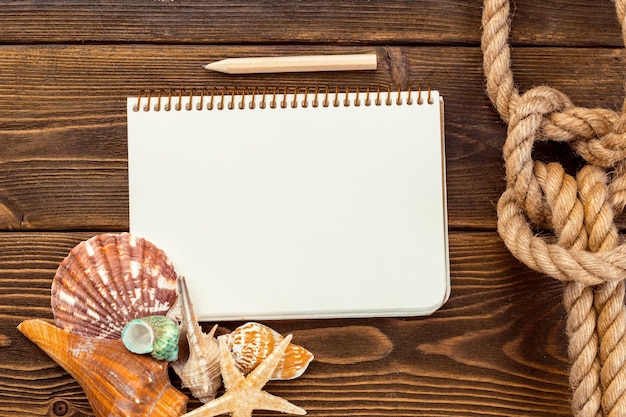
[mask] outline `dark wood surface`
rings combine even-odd
[[[504,187],[501,151],[506,129],[484,94],[480,44],[481,1],[451,0],[341,2],[325,1],[190,1],[167,0],[107,1],[23,1],[0,1],[0,335],[0,415],[90,416],[89,405],[76,382],[15,329],[24,318],[50,318],[50,284],[59,263],[76,243],[100,232],[128,230],[128,208],[125,99],[144,89],[279,85],[431,84],[446,100],[446,136],[452,291],[448,303],[430,317],[333,320],[287,320],[266,323],[284,333],[290,333],[317,356],[307,372],[295,381],[269,383],[267,389],[305,408],[313,416],[569,416],[568,364],[560,283],[528,270],[509,254],[495,231],[495,204]],[[536,85],[550,85],[568,94],[577,105],[619,108],[623,100],[624,52],[612,2],[605,0],[516,0],[513,19],[513,71],[522,91]],[[229,56],[372,52],[378,53],[379,69],[373,73],[349,73],[230,76],[206,72],[200,65]],[[567,148],[557,147],[548,150],[560,161],[573,158]],[[220,323],[220,332],[232,329],[240,323]]]

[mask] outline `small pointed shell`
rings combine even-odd
[[[214,336],[217,325],[207,334],[203,333],[193,309],[188,290],[184,277],[179,277],[178,282],[179,299],[182,317],[181,332],[181,339],[186,339],[188,343],[188,351],[181,352],[181,356],[178,361],[172,363],[172,367],[180,378],[183,386],[189,389],[194,397],[205,403],[214,399],[221,384],[220,355],[218,343]]]
[[[152,315],[164,315],[176,301],[176,282],[177,276],[171,263],[164,252],[148,241],[128,233],[97,235],[77,245],[60,264],[53,280],[51,294],[51,304],[56,326],[78,335],[109,338],[120,338],[123,326],[133,319]]]
[[[126,325],[122,331],[122,342],[131,352],[140,354],[148,353],[157,360],[175,361],[178,357],[178,347],[180,330],[177,324],[167,317],[156,315],[133,320]]]
[[[270,327],[254,322],[249,322],[239,327],[229,334],[221,336],[225,341],[234,358],[237,365],[244,374],[248,374],[258,366],[282,341],[284,337]],[[298,345],[290,343],[277,367],[272,375],[271,380],[287,380],[296,378],[303,374],[313,359],[311,352]]]

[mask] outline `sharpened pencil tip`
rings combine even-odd
[[[215,61],[217,62],[210,63],[203,66],[204,69],[219,72],[228,72],[224,65],[222,61]]]

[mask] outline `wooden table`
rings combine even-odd
[[[566,345],[561,283],[528,270],[508,253],[495,230],[495,204],[504,187],[501,151],[506,129],[484,94],[480,46],[481,2],[477,0],[374,0],[365,2],[303,1],[79,0],[1,1],[0,7],[0,334],[0,415],[81,416],[91,412],[79,384],[15,329],[22,320],[39,317],[50,319],[50,282],[59,263],[78,242],[100,232],[129,230],[128,209],[125,99],[145,89],[272,85],[430,85],[445,97],[447,163],[452,293],[444,308],[427,318],[275,321],[267,323],[283,333],[290,332],[317,357],[304,376],[295,381],[269,384],[267,389],[305,408],[311,416],[570,416]],[[513,18],[513,71],[522,92],[536,85],[549,85],[564,91],[578,106],[619,108],[623,100],[624,54],[613,4],[607,0],[517,0]],[[374,73],[312,74],[227,76],[202,70],[201,65],[224,57],[257,55],[354,53],[376,51],[380,68]],[[555,147],[561,159],[572,157],[564,148]],[[219,323],[225,331],[240,323]]]

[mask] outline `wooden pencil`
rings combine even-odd
[[[358,70],[375,70],[377,67],[377,58],[375,53],[368,54],[326,55],[296,56],[257,57],[239,58],[230,58],[205,65],[204,68],[210,70],[230,74],[270,73],[289,72],[345,71]]]

